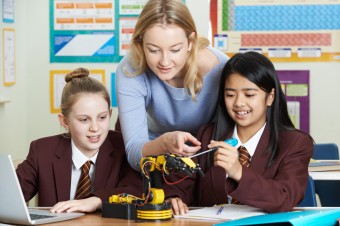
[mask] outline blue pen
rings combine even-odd
[[[220,215],[222,212],[224,208],[224,206],[221,206],[217,212],[217,215]]]
[[[237,145],[238,141],[238,140],[234,138],[230,138],[223,141],[228,144],[229,144],[234,147]],[[215,147],[210,149],[209,149],[205,151],[199,153],[191,156],[188,158],[192,158],[206,153],[217,150],[218,148],[219,147]]]

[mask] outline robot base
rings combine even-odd
[[[144,221],[164,221],[171,220],[172,216],[172,207],[170,203],[165,202],[162,204],[150,204],[148,203],[142,206],[138,206],[135,204],[125,204],[103,203],[102,210],[102,217],[135,220],[139,222]]]

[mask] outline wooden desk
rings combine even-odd
[[[112,218],[102,218],[100,213],[89,213],[84,216],[71,220],[54,223],[45,224],[48,226],[101,226],[118,225],[141,226],[152,226],[156,225],[165,226],[187,226],[191,225],[196,226],[206,226],[215,224],[220,222],[218,221],[205,221],[189,219],[179,219],[173,218],[169,221],[155,222],[146,222],[138,223],[133,220],[128,220]]]
[[[156,226],[154,225],[164,226],[208,226],[222,222],[223,221],[207,221],[191,219],[179,219],[173,218],[169,221],[155,222],[146,222],[138,223],[133,220],[128,220],[112,218],[102,218],[100,213],[89,213],[84,216],[71,220],[54,223],[45,224],[48,226],[107,226],[111,225],[116,226],[114,225],[143,226]],[[292,210],[296,211],[311,210],[339,209],[335,207],[296,207]]]

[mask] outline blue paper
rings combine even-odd
[[[218,226],[251,225],[269,225],[274,224],[287,225],[300,226],[298,225],[309,226],[320,226],[318,225],[327,226],[331,226],[338,225],[338,220],[340,217],[340,209],[335,209],[331,210],[310,210],[290,212],[286,212],[269,214],[239,219],[221,223],[214,225]]]

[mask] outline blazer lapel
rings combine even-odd
[[[253,156],[251,161],[250,168],[254,169],[258,172],[260,173],[264,173],[270,153],[266,150],[269,142],[269,131],[267,125],[266,125],[265,129],[262,135],[256,148],[254,156]]]
[[[107,182],[107,180],[110,174],[112,168],[112,164],[114,164],[114,160],[115,160],[119,159],[115,157],[115,155],[114,148],[109,139],[106,139],[106,140],[100,148],[96,162],[95,178],[94,185],[94,189],[100,188],[106,185],[106,183],[114,183],[113,181],[109,182]],[[119,165],[116,162],[117,166]]]
[[[72,156],[71,139],[70,139],[64,138],[66,139],[62,139],[62,141],[58,147],[56,153],[56,158],[53,163],[53,168],[55,176],[55,181],[56,187],[57,197],[59,201],[69,200],[70,198],[71,177],[72,171]]]

